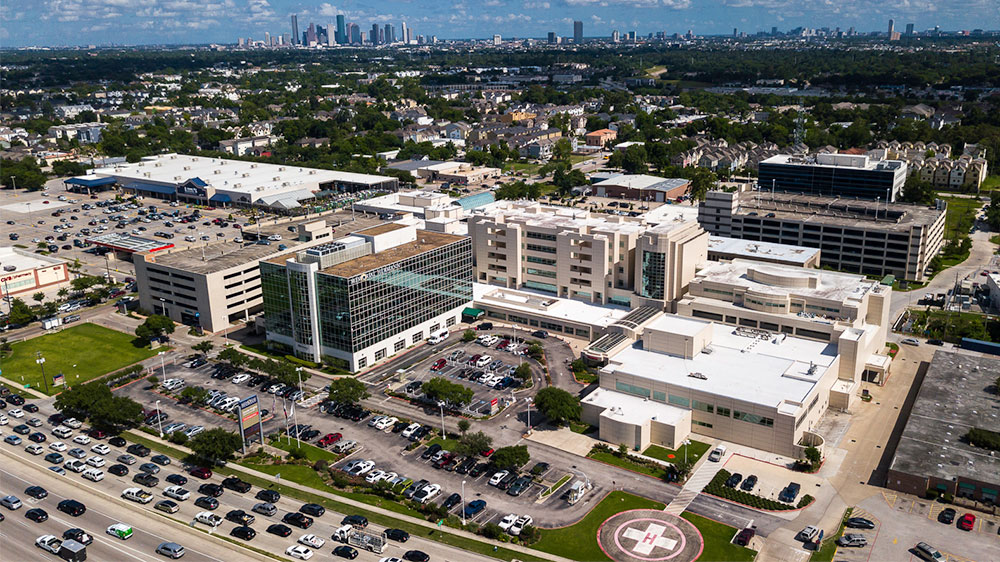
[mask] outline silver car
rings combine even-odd
[[[22,507],[22,503],[20,499],[12,495],[8,495],[0,499],[0,505],[7,508],[11,510],[16,510]]]
[[[183,546],[173,542],[163,542],[156,549],[156,553],[174,559],[179,559],[185,554],[185,550]]]
[[[253,512],[264,515],[269,517],[275,515],[277,511],[276,506],[271,503],[257,503],[252,509]]]

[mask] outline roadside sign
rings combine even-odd
[[[493,397],[490,403],[490,415],[495,415],[498,411],[499,410],[498,403],[498,399],[499,398]]]

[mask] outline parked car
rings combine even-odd
[[[952,524],[956,517],[957,513],[955,509],[951,508],[945,508],[939,513],[938,517],[938,521],[945,524]]]
[[[971,531],[975,528],[976,516],[970,513],[966,513],[959,518],[957,525],[959,529],[967,531]]]
[[[800,484],[792,482],[781,491],[779,494],[778,500],[783,502],[790,503],[794,502],[801,488]]]
[[[847,520],[846,525],[848,528],[867,529],[875,529],[875,523],[868,519],[860,517],[852,517]]]
[[[737,534],[734,540],[735,544],[742,546],[747,546],[755,535],[755,530],[751,528],[744,528]]]
[[[855,533],[847,533],[836,540],[837,545],[843,547],[865,547],[867,544],[867,539],[863,534]]]
[[[755,475],[750,475],[740,484],[740,488],[745,491],[752,491],[756,485],[758,481],[758,477]]]

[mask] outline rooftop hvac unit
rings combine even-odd
[[[689,377],[698,379],[703,380],[707,380],[708,378],[707,376],[700,372],[693,372],[688,374]]]
[[[157,162],[153,165],[156,167],[161,167],[162,165],[162,163],[161,162]]]
[[[172,160],[177,158],[177,156],[175,155],[171,155],[170,158]]]
[[[248,173],[244,173],[240,176],[243,177],[248,177],[251,175]]]
[[[254,168],[256,168],[258,164],[254,163],[249,167]]]
[[[149,177],[151,177],[151,173],[149,172],[145,172],[143,175],[148,178]]]
[[[214,169],[213,174],[217,175],[220,174],[221,171],[219,170],[215,170]]]
[[[280,176],[274,176],[272,179],[272,181],[278,181],[280,180]]]
[[[284,167],[279,167],[278,171],[284,171],[287,169]]]
[[[316,170],[310,170],[309,173],[309,175],[312,175],[316,174]]]
[[[182,176],[177,175],[179,176],[174,176],[173,180],[178,181],[182,179]]]

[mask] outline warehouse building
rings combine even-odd
[[[756,241],[821,249],[820,265],[841,271],[881,276],[892,275],[901,280],[926,281],[930,262],[943,246],[946,209],[944,202],[932,207],[906,204],[887,204],[883,202],[756,191],[743,187],[734,192],[710,191],[698,211],[698,221],[704,229],[714,235]]]
[[[316,199],[340,193],[368,190],[394,191],[399,187],[396,178],[329,170],[176,154],[164,154],[146,157],[134,164],[125,163],[94,170],[93,174],[99,177],[111,177],[124,189],[141,195],[196,204],[220,206],[259,206],[278,211],[285,211],[299,207]]]
[[[465,309],[472,304],[472,263],[471,240],[467,237],[417,229],[413,226],[397,223],[386,223],[301,251],[270,258],[261,263],[264,312],[268,340],[285,346],[298,357],[318,362],[332,358],[346,362],[350,370],[357,371],[377,363],[456,325]]]

